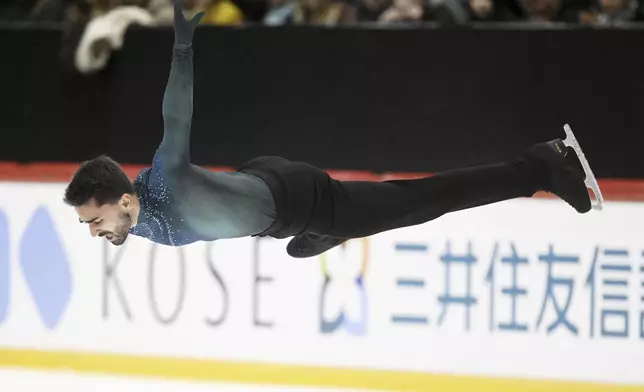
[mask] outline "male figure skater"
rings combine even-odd
[[[189,153],[193,90],[193,57],[192,42],[195,29],[204,14],[200,13],[190,20],[184,18],[179,0],[175,0],[174,30],[175,38],[171,68],[163,100],[164,133],[150,168],[141,170],[133,184],[115,161],[105,156],[84,162],[74,175],[65,192],[65,202],[74,207],[82,223],[88,223],[91,235],[104,237],[115,245],[123,245],[129,233],[161,244],[179,246],[195,242],[251,236],[268,236],[279,239],[293,237],[287,246],[288,255],[300,258],[316,256],[352,238],[366,237],[381,232],[424,223],[451,212],[516,198],[533,196],[537,191],[547,191],[564,200],[581,214],[591,210],[591,201],[585,181],[589,171],[584,169],[585,158],[559,139],[534,145],[512,161],[449,171],[422,179],[375,182],[337,181],[321,170],[303,162],[293,162],[280,157],[260,157],[245,163],[237,172],[213,172],[191,164]]]

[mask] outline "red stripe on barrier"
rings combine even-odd
[[[66,183],[71,179],[80,164],[74,163],[39,163],[21,164],[13,162],[0,162],[0,181],[7,182],[59,182]],[[599,182],[605,199],[611,201],[644,201],[644,180],[636,179],[600,179]],[[345,181],[379,181],[420,178],[430,176],[430,173],[377,173],[366,171],[332,170],[326,171],[334,178]],[[124,164],[123,168],[130,178],[134,179],[138,172],[146,166]],[[229,167],[206,167],[213,171],[233,171],[236,169]],[[552,197],[544,193],[539,193],[536,197]]]

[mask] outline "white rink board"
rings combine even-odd
[[[447,215],[421,226],[388,232],[329,251],[324,257],[303,260],[291,259],[285,252],[286,240],[237,239],[177,248],[160,247],[138,238],[130,238],[120,252],[102,239],[91,238],[86,225],[80,225],[73,210],[62,203],[63,184],[9,184],[0,184],[0,217],[8,223],[9,274],[5,316],[0,292],[0,347],[129,354],[233,360],[495,376],[644,384],[644,228],[644,203],[606,203],[604,211],[580,215],[558,200],[517,200]],[[70,272],[69,288],[62,287],[52,260],[58,240]],[[453,256],[465,255],[471,249],[470,298],[474,302],[467,313],[467,259],[444,261],[449,247]],[[39,249],[41,259],[24,268],[26,249]],[[40,263],[47,276],[34,284],[28,277]],[[547,256],[551,246],[554,255],[568,257],[553,264],[549,281]],[[509,263],[512,245],[525,264]],[[35,224],[48,240],[29,237]],[[68,288],[69,296],[51,305]],[[517,276],[513,286],[513,265]],[[104,272],[114,267],[114,275]]]

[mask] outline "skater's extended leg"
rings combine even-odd
[[[287,248],[293,257],[311,257],[343,242],[347,239],[369,236],[380,232],[424,223],[447,213],[521,197],[530,197],[538,191],[552,192],[566,201],[580,213],[590,210],[590,198],[584,182],[584,174],[574,151],[566,148],[560,139],[536,145],[517,158],[509,162],[448,171],[428,178],[379,182],[343,182],[331,180],[326,198],[332,198],[329,207],[316,214],[306,234],[294,238]]]

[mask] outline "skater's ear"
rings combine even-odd
[[[128,210],[131,208],[132,204],[132,199],[130,194],[126,193],[122,195],[120,200],[119,203],[121,207],[127,210]]]

